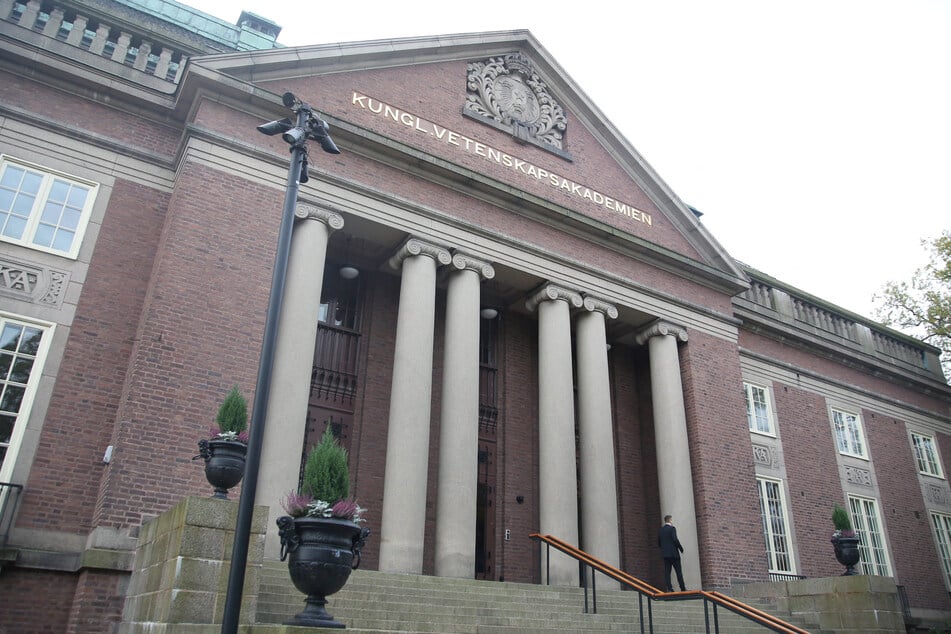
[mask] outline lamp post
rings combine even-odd
[[[311,107],[297,99],[291,92],[285,92],[282,97],[283,104],[295,113],[296,121],[287,118],[259,125],[257,129],[265,135],[281,134],[283,140],[289,144],[291,156],[267,313],[258,372],[246,461],[244,481],[240,498],[221,630],[221,634],[236,634],[238,626],[263,438],[279,318],[283,299],[299,185],[308,181],[308,156],[306,143],[308,139],[315,139],[326,153],[337,154],[341,153],[329,135],[327,124],[314,113]]]

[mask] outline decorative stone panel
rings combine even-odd
[[[0,295],[47,306],[60,307],[63,301],[70,277],[69,273],[53,269],[40,265],[18,261],[11,258],[3,257],[0,261]]]

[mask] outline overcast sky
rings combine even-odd
[[[890,280],[905,280],[927,260],[919,241],[951,228],[951,205],[946,189],[951,179],[951,0],[777,0],[641,0],[566,2],[457,2],[408,0],[329,2],[270,0],[188,0],[184,3],[233,23],[244,9],[273,20],[284,27],[277,41],[288,46],[527,28],[683,201],[703,212],[702,222],[734,258],[805,291],[863,315],[873,316],[872,295]]]

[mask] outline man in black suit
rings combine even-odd
[[[686,590],[682,572],[680,553],[683,553],[683,548],[677,536],[676,530],[672,523],[672,516],[667,514],[664,518],[664,525],[659,529],[658,536],[658,546],[660,547],[662,556],[664,560],[666,591],[671,593],[673,590],[671,583],[671,567],[675,570],[680,589],[682,591]]]

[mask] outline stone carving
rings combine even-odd
[[[845,472],[846,480],[850,483],[869,487],[873,486],[872,481],[871,474],[869,470],[851,466],[845,466]]]
[[[524,141],[532,141],[558,149],[563,150],[563,136],[567,126],[567,120],[562,108],[550,94],[547,86],[535,72],[532,62],[519,51],[511,54],[468,64],[467,87],[467,97],[464,112],[477,118],[490,121],[497,126],[507,130],[517,138]]]
[[[928,499],[933,503],[938,505],[947,506],[951,505],[951,494],[949,491],[942,487],[934,485],[928,485],[927,490]]]
[[[68,273],[37,265],[23,263],[11,259],[3,258],[0,262],[0,295],[4,295],[25,301],[58,307],[62,304],[69,279]]]
[[[752,444],[754,462],[768,467],[772,467],[772,454],[768,446],[756,444]]]
[[[575,291],[549,283],[545,285],[532,294],[526,301],[526,307],[529,311],[533,311],[537,308],[539,304],[545,301],[562,300],[567,301],[572,308],[581,308],[583,304],[583,300],[581,294]]]
[[[452,257],[449,251],[443,247],[414,238],[409,238],[388,261],[389,266],[395,270],[401,270],[403,262],[406,258],[419,255],[423,255],[433,258],[439,266],[451,264]]]
[[[583,301],[583,305],[586,310],[593,312],[595,311],[603,313],[607,318],[616,319],[618,315],[618,311],[616,306],[608,302],[593,296],[585,294]]]
[[[485,280],[492,279],[495,274],[494,268],[491,264],[460,252],[455,252],[452,256],[452,267],[458,270],[472,270],[479,274],[481,278]]]
[[[657,336],[665,336],[669,335],[674,337],[681,342],[688,342],[688,335],[686,329],[668,322],[658,320],[649,325],[636,335],[635,339],[638,345],[642,345],[651,338]]]
[[[331,232],[344,228],[344,220],[341,215],[333,211],[325,210],[313,205],[305,203],[298,203],[295,208],[294,213],[295,217],[299,219],[310,219],[325,223],[329,227]]]

